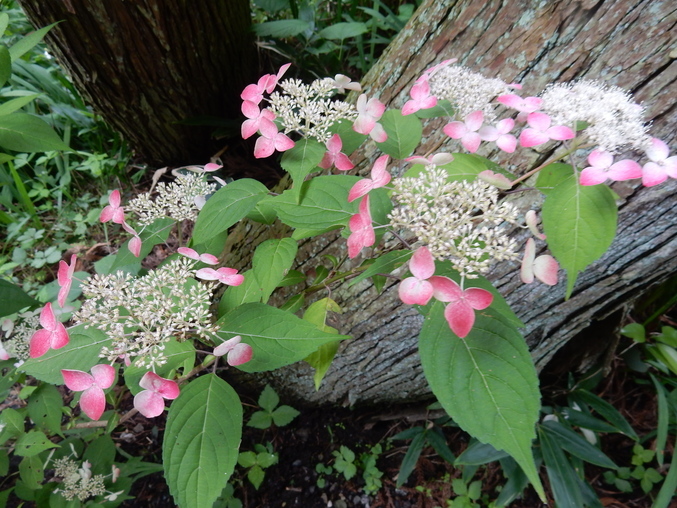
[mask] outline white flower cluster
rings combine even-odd
[[[112,362],[122,354],[135,359],[137,367],[150,367],[162,365],[167,361],[164,355],[165,344],[172,337],[182,340],[189,336],[211,340],[217,329],[212,323],[212,316],[209,310],[214,284],[199,283],[194,279],[193,260],[186,258],[178,258],[141,277],[136,278],[121,272],[109,275],[95,275],[84,282],[81,287],[87,298],[79,311],[74,313],[74,321],[103,330],[112,340],[111,346],[102,348],[100,356]]]
[[[494,108],[493,99],[500,95],[512,93],[510,88],[503,80],[488,78],[465,67],[457,65],[450,65],[439,68],[429,79],[430,94],[440,99],[446,99],[456,107],[460,117],[464,117],[475,111],[481,110],[484,114],[485,122],[490,123],[496,119]]]
[[[623,89],[598,82],[581,80],[573,83],[555,84],[548,86],[542,95],[543,102],[540,110],[551,116],[556,124],[575,127],[576,122],[585,122],[589,124],[584,133],[603,150],[614,153],[625,146],[640,150],[645,149],[649,142],[648,127],[644,121],[644,107],[634,102],[631,94]]]
[[[328,129],[336,122],[343,119],[354,121],[358,115],[354,105],[346,102],[333,99],[337,91],[335,82],[330,78],[316,79],[309,85],[297,79],[290,79],[282,81],[279,85],[283,92],[273,92],[269,98],[270,108],[282,124],[285,134],[293,131],[299,133],[303,138],[313,137],[325,144],[332,136]]]
[[[445,170],[429,166],[426,171],[415,177],[400,178],[394,181],[393,197],[397,204],[389,216],[392,227],[408,229],[424,244],[435,258],[451,260],[453,267],[466,278],[476,278],[478,274],[486,273],[494,261],[518,258],[516,241],[508,236],[503,226],[507,223],[517,224],[518,211],[512,204],[498,201],[498,189],[478,179],[472,182],[458,181],[449,182]]]
[[[84,501],[90,497],[102,495],[106,492],[103,475],[92,475],[91,468],[86,461],[80,469],[77,463],[68,457],[65,457],[54,461],[55,476],[62,478],[62,487],[54,491],[57,492],[66,499],[70,501],[77,497],[80,501]]]
[[[137,214],[139,222],[143,226],[151,224],[157,219],[168,217],[177,221],[190,220],[194,221],[199,213],[199,209],[196,203],[196,199],[214,192],[216,188],[215,184],[206,183],[203,175],[191,173],[186,175],[181,174],[177,175],[176,180],[168,184],[161,182],[156,187],[157,196],[152,200],[150,193],[142,193],[130,202],[125,208]]]
[[[41,328],[39,321],[39,311],[32,311],[19,314],[15,323],[8,319],[3,322],[2,329],[4,337],[2,345],[11,358],[14,358],[19,361],[24,361],[29,359],[29,345],[31,337],[37,330]]]

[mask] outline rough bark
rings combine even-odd
[[[409,88],[424,69],[447,58],[459,58],[459,62],[490,76],[498,76],[506,81],[524,83],[526,95],[537,93],[549,82],[570,81],[578,78],[595,79],[633,91],[637,100],[646,103],[653,134],[675,147],[677,124],[674,103],[677,79],[677,61],[673,44],[677,14],[677,4],[668,1],[624,0],[591,2],[451,1],[427,0],[363,81],[368,93],[380,95],[382,101],[399,108],[406,101]],[[579,278],[572,298],[564,302],[564,280],[554,289],[541,284],[522,285],[517,278],[517,262],[499,264],[489,276],[525,323],[524,333],[538,368],[543,369],[558,350],[595,322],[605,320],[607,330],[619,321],[622,311],[651,286],[663,282],[676,271],[677,224],[674,203],[677,192],[677,181],[671,180],[655,188],[642,188],[637,182],[618,184],[613,187],[620,197],[618,236],[606,255],[589,267]],[[331,324],[354,339],[344,342],[319,391],[314,391],[311,370],[304,362],[262,376],[298,403],[356,404],[409,401],[430,396],[417,353],[417,336],[423,320],[415,310],[398,302],[395,284],[391,283],[379,295],[368,281],[352,287],[344,285],[332,289],[332,295],[346,311]],[[298,269],[307,271],[320,262],[322,254],[345,255],[345,241],[335,234],[301,247],[306,257]],[[248,251],[272,233],[266,229],[247,226],[231,237],[230,246],[234,249],[245,246]],[[442,123],[430,123],[420,154],[452,146],[441,131]],[[373,145],[352,156],[364,171],[378,155]],[[586,344],[608,349],[609,344],[595,344],[595,339],[607,340],[593,334]]]
[[[50,49],[69,73],[75,85],[90,105],[115,129],[119,131],[146,162],[159,165],[207,162],[218,146],[210,138],[214,127],[198,127],[177,124],[183,120],[203,116],[237,119],[239,115],[238,93],[255,77],[257,57],[250,28],[249,0],[205,2],[148,0],[113,1],[81,0],[21,0],[20,4],[35,26],[43,26],[61,20],[46,37]]]

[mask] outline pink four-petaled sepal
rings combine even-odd
[[[537,97],[529,97],[523,98],[515,94],[500,95],[496,100],[500,103],[508,107],[520,111],[517,117],[517,121],[522,122],[526,122],[529,113],[535,112],[541,107],[542,99]]]
[[[115,377],[116,371],[111,365],[103,364],[98,364],[91,368],[91,374],[82,371],[65,369],[61,371],[66,386],[73,391],[81,391],[83,392],[80,398],[80,406],[83,412],[93,420],[99,420],[105,409],[105,397],[104,390],[110,387],[114,381]]]
[[[457,121],[448,123],[443,129],[444,133],[453,139],[460,139],[464,148],[471,153],[476,152],[480,145],[482,140],[481,136],[477,131],[482,127],[483,121],[483,111],[475,111],[466,116],[463,122]]]
[[[293,148],[295,144],[292,140],[283,133],[279,132],[277,126],[272,122],[268,122],[259,124],[260,136],[255,143],[254,154],[255,158],[264,158],[273,154],[276,150],[281,152]]]
[[[535,258],[535,243],[533,239],[529,238],[526,244],[525,251],[520,272],[520,277],[523,282],[527,284],[534,282],[534,276],[547,285],[553,286],[557,284],[558,280],[558,276],[559,266],[556,260],[550,255],[542,255]]]
[[[12,357],[10,355],[4,347],[4,346],[1,341],[0,344],[0,360],[8,360]]]
[[[49,301],[41,311],[39,321],[43,329],[36,331],[30,339],[29,350],[29,357],[34,358],[40,357],[50,349],[58,349],[67,345],[69,341],[69,337],[65,327],[61,322],[56,319],[50,302]]]
[[[351,217],[349,221],[349,228],[351,233],[347,240],[348,254],[351,259],[356,257],[364,247],[372,246],[375,241],[375,233],[372,224],[372,220],[369,205],[369,197],[367,194],[360,203],[359,208],[359,213]]]
[[[420,110],[429,109],[437,105],[437,97],[430,95],[430,89],[428,80],[422,80],[416,82],[412,87],[410,93],[411,99],[402,107],[402,115],[410,115]]]
[[[484,126],[479,129],[478,133],[483,141],[495,142],[498,147],[503,151],[507,153],[512,153],[515,151],[517,144],[517,140],[514,135],[509,134],[515,123],[512,118],[508,118],[501,120],[494,126]]]
[[[346,90],[361,91],[361,86],[359,83],[351,81],[350,77],[340,74],[336,74],[333,80],[333,85],[339,93],[345,93]]]
[[[120,190],[113,190],[109,196],[108,200],[109,204],[101,212],[99,220],[103,223],[110,221],[119,224],[123,224],[125,220],[124,215],[124,209],[120,206],[121,200]]]
[[[564,126],[551,126],[551,119],[547,114],[539,112],[533,112],[528,115],[527,120],[528,127],[521,132],[519,141],[522,147],[532,147],[540,145],[550,140],[567,140],[575,138],[575,133],[571,128]]]
[[[644,186],[652,186],[657,185],[665,181],[668,177],[677,178],[677,156],[669,157],[669,148],[666,143],[657,138],[652,138],[648,147],[645,151],[650,161],[643,166],[642,182]]]
[[[422,246],[415,251],[409,262],[409,269],[413,276],[405,279],[400,283],[398,290],[399,297],[403,303],[413,305],[413,304],[426,305],[433,296],[433,287],[431,282],[426,280],[433,276],[435,269],[434,259],[426,246]]]
[[[203,168],[204,173],[205,172],[211,172],[216,171],[222,168],[224,166],[214,163],[207,163]]]
[[[363,196],[367,195],[369,191],[386,185],[390,182],[391,177],[386,168],[389,161],[389,155],[381,155],[375,162],[370,174],[370,178],[363,179],[354,184],[348,195],[348,202],[351,202]]]
[[[252,109],[252,116],[245,114],[249,119],[244,121],[241,127],[241,134],[243,139],[247,139],[256,133],[261,130],[271,133],[277,133],[277,128],[273,122],[276,117],[274,113],[267,108],[259,111],[257,106],[255,106],[255,115]]]
[[[369,136],[376,142],[383,142],[387,140],[387,134],[380,123],[378,122],[385,110],[385,105],[376,98],[367,99],[366,94],[361,94],[358,98],[356,108],[358,112],[358,116],[353,125],[353,131]]]
[[[172,400],[177,398],[180,392],[178,385],[175,381],[163,378],[154,373],[149,371],[140,379],[139,386],[145,389],[138,393],[134,398],[134,407],[143,415],[148,418],[152,418],[158,416],[164,411],[165,407],[164,399]]]
[[[212,268],[203,268],[196,271],[196,277],[205,280],[212,281],[217,280],[224,284],[232,286],[238,286],[244,282],[244,275],[238,274],[238,270],[231,268],[223,267],[216,270]]]
[[[334,134],[326,143],[327,150],[318,166],[324,169],[329,169],[334,165],[339,171],[347,171],[354,168],[354,164],[350,160],[347,155],[341,152],[342,148],[342,141],[339,134]]]
[[[232,366],[237,366],[245,363],[251,360],[253,353],[252,347],[248,344],[241,342],[241,336],[238,335],[222,343],[213,350],[213,355],[219,357],[227,355],[227,363]]]
[[[77,256],[73,253],[69,264],[62,260],[59,263],[59,268],[57,274],[57,280],[60,287],[57,299],[59,306],[63,308],[70,290],[77,260]]]
[[[211,254],[206,253],[202,254],[198,254],[196,250],[186,247],[181,247],[176,250],[181,255],[187,257],[191,259],[205,263],[211,265],[216,265],[219,261],[217,257]]]
[[[433,287],[433,295],[437,300],[448,303],[445,308],[444,315],[452,331],[460,338],[466,337],[471,331],[475,321],[475,315],[474,310],[482,310],[490,306],[493,300],[493,296],[489,291],[479,288],[469,288],[464,290],[454,281],[446,277],[438,276],[434,276],[429,279]]]
[[[601,184],[608,180],[617,181],[621,181],[638,178],[642,177],[642,167],[636,162],[632,160],[624,160],[614,163],[612,154],[608,152],[598,149],[591,152],[588,157],[589,167],[584,168],[581,173],[579,181],[581,185],[587,186]]]

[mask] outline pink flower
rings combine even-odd
[[[382,187],[388,184],[391,180],[391,176],[386,169],[389,159],[389,155],[382,155],[375,162],[371,172],[371,178],[366,178],[359,181],[352,187],[348,195],[348,202],[351,202],[367,194],[370,190]]]
[[[400,283],[398,291],[399,296],[402,302],[406,304],[411,304],[426,305],[433,296],[433,285],[427,279],[433,276],[435,269],[434,260],[427,247],[423,246],[415,251],[409,262],[409,268],[413,276],[405,279]]]
[[[61,286],[58,294],[57,301],[60,307],[64,307],[68,295],[72,284],[72,280],[75,269],[77,258],[77,256],[73,253],[69,264],[62,260],[59,263],[59,267],[57,277],[58,284]]]
[[[551,255],[542,255],[537,258],[535,256],[535,241],[530,237],[527,241],[524,256],[521,267],[520,275],[521,281],[527,284],[534,282],[534,276],[546,284],[552,286],[556,285],[558,280],[558,274],[559,266],[556,260]]]
[[[536,237],[542,240],[546,240],[546,235],[540,232],[538,228],[538,218],[535,210],[529,210],[525,215],[525,221],[527,226],[532,234]]]
[[[520,135],[520,143],[522,147],[530,147],[537,146],[551,140],[566,140],[575,138],[575,132],[567,126],[556,126],[550,127],[551,123],[551,119],[546,113],[534,112],[528,115],[527,120],[529,128],[524,129]]]
[[[580,184],[586,186],[600,184],[609,179],[613,181],[622,181],[642,177],[642,168],[637,162],[630,160],[623,160],[613,164],[613,156],[608,152],[600,150],[593,150],[588,157],[588,161],[591,166],[583,169],[580,175]]]
[[[224,166],[214,163],[208,163],[203,167],[203,171],[206,172],[211,172],[216,171],[222,168]]]
[[[109,204],[101,212],[99,220],[103,223],[110,221],[114,223],[121,224],[125,221],[124,216],[124,209],[120,206],[121,200],[120,190],[113,190],[109,196],[108,200]]]
[[[135,257],[139,257],[140,255],[141,250],[142,246],[142,242],[141,238],[137,235],[135,235],[129,242],[128,247],[130,251]]]
[[[162,378],[154,373],[149,371],[140,379],[139,386],[145,389],[138,393],[134,398],[134,407],[147,418],[152,418],[160,415],[165,409],[164,399],[172,400],[177,398],[181,392],[176,382],[168,379]]]
[[[358,112],[358,116],[353,125],[353,130],[364,135],[370,135],[373,140],[377,142],[383,142],[387,140],[387,135],[381,124],[377,123],[385,111],[385,105],[380,102],[377,98],[372,98],[368,100],[366,94],[361,94],[358,98],[356,108]]]
[[[80,406],[83,412],[93,420],[99,420],[105,409],[106,404],[104,390],[110,387],[115,380],[116,370],[111,365],[103,364],[99,364],[92,367],[91,371],[91,375],[85,372],[77,370],[61,370],[65,385],[70,389],[74,391],[83,391],[80,400]]]
[[[669,157],[669,147],[661,140],[657,138],[652,138],[649,146],[646,150],[647,155],[651,161],[645,164],[643,167],[642,184],[646,186],[653,186],[664,182],[668,177],[677,178],[677,156]]]
[[[265,92],[269,94],[273,91],[277,84],[291,64],[291,62],[282,66],[278,71],[277,75],[267,74],[261,77],[256,84],[247,85],[241,94],[241,98],[245,101],[251,102],[255,105],[259,104],[263,98],[263,93]]]
[[[333,80],[333,85],[339,93],[345,93],[346,89],[356,91],[361,91],[361,86],[359,83],[351,81],[351,78],[341,74],[336,74]]]
[[[430,88],[427,80],[416,81],[410,92],[411,99],[402,107],[402,115],[407,115],[412,114],[422,109],[429,109],[437,105],[437,98],[430,95]]]
[[[346,171],[354,168],[354,164],[350,160],[347,155],[341,152],[342,148],[342,140],[338,134],[334,134],[326,144],[328,150],[325,154],[322,160],[318,165],[320,167],[324,169],[328,169],[334,164],[339,171]]]
[[[515,124],[514,120],[509,117],[498,122],[496,126],[484,126],[479,129],[478,133],[483,141],[495,142],[500,149],[508,153],[512,153],[516,150],[517,140],[513,135],[509,134]]]
[[[259,128],[261,135],[257,140],[255,145],[254,154],[255,158],[264,158],[273,154],[275,150],[280,151],[285,151],[294,147],[294,142],[284,134],[278,131],[277,127],[272,121],[268,123],[260,123]]]
[[[460,139],[465,149],[472,153],[476,152],[480,145],[482,139],[477,131],[481,128],[483,121],[483,111],[475,111],[465,117],[464,122],[456,121],[448,123],[443,129],[446,134],[453,139]]]
[[[194,250],[190,248],[185,247],[181,247],[176,250],[179,254],[194,260],[202,262],[208,264],[213,265],[218,264],[219,261],[217,257],[213,255],[205,253],[206,254],[199,254]]]
[[[475,318],[474,310],[481,310],[489,307],[493,300],[493,296],[489,291],[479,288],[469,288],[463,291],[456,282],[446,277],[434,276],[429,279],[433,286],[433,296],[438,300],[444,302],[449,302],[444,311],[444,315],[452,331],[460,338],[466,337],[470,332],[474,324]]]
[[[359,213],[351,217],[349,223],[349,228],[351,232],[347,242],[349,256],[351,259],[357,256],[363,248],[373,245],[375,241],[375,237],[369,205],[369,197],[367,194],[360,203],[359,208]]]
[[[217,280],[224,284],[232,286],[238,286],[244,282],[244,275],[237,274],[238,270],[231,268],[222,267],[216,270],[212,268],[204,268],[197,270],[195,276],[203,280]]]
[[[68,344],[69,340],[68,334],[64,325],[56,319],[49,301],[41,311],[39,321],[43,329],[36,331],[30,339],[29,350],[29,354],[31,358],[36,358],[41,356],[47,352],[50,348],[54,349],[58,349]]]
[[[241,342],[241,336],[238,335],[222,343],[213,350],[213,355],[219,357],[227,354],[227,363],[232,366],[235,366],[243,364],[251,360],[253,354],[252,347],[248,344]]]
[[[248,119],[244,121],[241,127],[241,134],[243,139],[247,139],[253,135],[261,129],[263,124],[267,132],[272,132],[273,128],[276,133],[277,129],[273,121],[275,118],[275,114],[267,108],[259,111],[259,107],[255,105],[252,109],[245,113]],[[245,111],[243,107],[243,112]]]
[[[438,166],[450,163],[455,159],[452,154],[442,152],[433,155],[426,158],[421,156],[412,156],[405,159],[404,160],[411,163],[418,164]]]
[[[7,351],[4,347],[3,343],[0,340],[0,360],[7,360],[11,358],[11,357]]]
[[[499,95],[496,100],[500,103],[508,107],[516,110],[520,112],[517,117],[517,120],[521,122],[525,122],[529,113],[537,111],[540,107],[542,103],[542,99],[537,97],[529,97],[523,98],[514,94]]]

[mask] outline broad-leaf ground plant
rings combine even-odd
[[[212,163],[179,174],[175,181],[123,204],[121,191],[112,191],[99,219],[132,235],[126,247],[97,266],[97,274],[76,283],[85,298],[82,303],[73,301],[76,257],[59,263],[59,292],[35,314],[12,320],[17,331],[3,342],[4,367],[74,391],[81,411],[68,411],[69,426],[88,417],[112,428],[118,423],[116,381],[119,375],[134,396],[134,409],[149,419],[161,414],[170,400],[163,450],[163,469],[173,497],[181,507],[209,507],[220,494],[237,462],[243,411],[236,391],[208,368],[220,361],[249,373],[271,370],[305,359],[316,369],[318,385],[344,337],[326,323],[328,314],[342,310],[331,297],[331,284],[388,274],[399,279],[399,296],[405,304],[415,305],[426,316],[418,339],[421,362],[432,391],[449,415],[473,437],[513,456],[542,499],[546,498],[531,451],[540,407],[537,375],[520,329],[521,323],[486,277],[495,261],[521,260],[520,279],[556,286],[561,268],[567,272],[566,296],[571,296],[578,273],[604,253],[616,234],[617,206],[607,182],[640,178],[646,187],[677,177],[677,162],[664,142],[649,135],[642,108],[623,90],[590,80],[549,85],[538,97],[517,95],[522,86],[484,77],[447,59],[418,77],[402,110],[386,108],[376,96],[359,95],[354,103],[339,99],[348,90],[360,92],[360,85],[343,75],[306,82],[283,78],[289,64],[242,91],[243,138],[257,137],[253,154],[261,159],[282,151],[281,164],[291,177],[292,187],[275,195],[257,181],[244,179],[219,187],[206,178],[219,167]],[[304,289],[277,308],[267,303],[275,290],[305,280],[293,267],[299,241],[342,227],[345,232],[345,254],[325,278],[326,296],[304,309]],[[251,269],[243,273],[218,265],[227,229],[245,218],[269,224],[278,220],[294,229],[290,237],[269,239],[255,248]],[[555,157],[517,176],[474,153],[486,142],[518,158],[521,152],[553,141],[561,146]],[[142,271],[139,261],[168,236],[171,224],[195,221],[191,241],[154,271]],[[464,153],[417,153],[429,117],[449,117],[444,132],[463,147]],[[349,155],[363,143],[373,143],[379,152],[368,178],[348,174],[354,167]],[[540,220],[535,210],[521,210],[504,197],[507,190],[545,193]],[[627,148],[646,154],[646,160],[614,159]],[[211,306],[215,290],[224,283],[228,287],[214,313]],[[522,228],[532,236],[519,246],[515,233]],[[393,167],[411,165],[401,177],[391,177]],[[91,496],[113,495],[115,486]],[[50,468],[46,450],[42,464]]]

